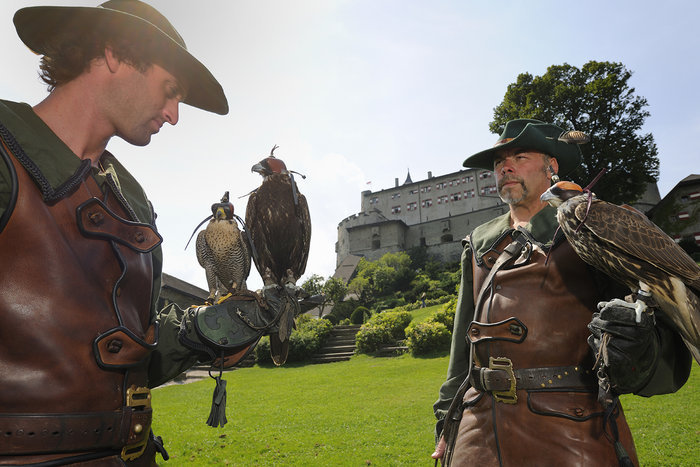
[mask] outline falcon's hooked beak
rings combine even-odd
[[[540,200],[549,204],[554,207],[559,207],[564,202],[569,199],[582,193],[583,191],[580,186],[572,182],[564,181],[560,181],[553,185],[541,195]]]
[[[550,205],[554,207],[558,207],[563,201],[552,191],[555,186],[552,186],[543,193],[540,198],[541,202],[546,202]]]
[[[257,163],[251,167],[251,172],[256,172],[263,176],[264,176],[269,174],[269,170],[267,170],[260,162],[258,163]]]

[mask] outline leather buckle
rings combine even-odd
[[[144,452],[147,446],[148,436],[143,431],[150,430],[150,426],[145,426],[141,423],[132,424],[130,438],[134,437],[141,440],[124,446],[121,452],[121,459],[125,461],[130,461],[139,458]],[[126,406],[132,408],[137,411],[141,411],[151,409],[151,393],[149,389],[145,387],[137,387],[133,385],[126,391]]]
[[[510,380],[510,388],[505,391],[490,391],[497,402],[512,404],[517,404],[516,384],[516,380],[513,369],[512,362],[509,358],[503,357],[489,357],[489,369],[501,370],[506,372]]]

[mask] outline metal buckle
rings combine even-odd
[[[132,407],[136,409],[142,409],[140,410],[151,408],[151,394],[149,389],[145,387],[137,387],[133,385],[127,389],[126,398],[126,406]]]
[[[137,387],[133,385],[126,391],[126,406],[134,408],[136,410],[143,410],[151,408],[151,394],[150,389],[143,387]],[[146,448],[148,440],[147,434],[141,441],[124,446],[121,452],[121,459],[125,461],[130,461],[139,458],[144,452]],[[133,432],[138,436],[142,436],[143,431],[151,427],[145,427],[140,424],[136,424],[133,428]]]
[[[502,370],[506,372],[510,380],[510,388],[506,391],[490,391],[496,401],[511,404],[517,404],[516,384],[516,380],[513,369],[512,362],[509,358],[503,357],[489,357],[489,369]]]

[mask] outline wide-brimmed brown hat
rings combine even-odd
[[[495,145],[488,149],[479,152],[469,157],[464,161],[463,166],[470,168],[480,168],[493,171],[494,165],[494,158],[497,151],[507,148],[515,147],[525,149],[534,150],[556,158],[559,165],[559,174],[563,176],[573,171],[581,162],[582,154],[578,145],[585,141],[587,137],[580,132],[574,132],[583,136],[582,140],[570,139],[563,136],[574,131],[567,132],[558,126],[533,119],[516,119],[507,122],[503,131]]]
[[[221,86],[206,67],[187,51],[184,40],[166,18],[154,8],[138,0],[109,0],[96,7],[69,7],[47,6],[29,7],[18,10],[14,17],[14,23],[20,39],[34,52],[44,56],[54,41],[66,31],[118,31],[126,37],[151,47],[154,53],[153,61],[164,67],[177,78],[187,82],[187,95],[183,102],[192,106],[223,115],[228,113],[228,103]]]

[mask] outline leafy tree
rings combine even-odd
[[[344,281],[338,278],[330,277],[325,281],[321,275],[313,274],[301,285],[302,289],[311,295],[319,295],[323,297],[318,307],[319,309],[319,318],[321,318],[326,307],[330,304],[342,302],[346,295],[348,290]]]
[[[348,290],[356,295],[364,305],[371,305],[377,298],[392,295],[396,292],[409,288],[415,273],[411,266],[411,257],[403,251],[397,253],[387,253],[376,261],[368,261],[363,257],[358,264],[356,277],[348,284]]]
[[[301,284],[301,288],[305,291],[310,295],[320,295],[323,291],[324,280],[323,277],[317,274],[314,274]]]
[[[567,176],[585,187],[604,167],[608,172],[593,190],[601,199],[616,203],[631,203],[643,195],[647,184],[658,180],[659,168],[658,151],[651,133],[643,134],[641,130],[645,120],[650,114],[646,109],[648,100],[635,94],[635,89],[628,84],[633,73],[620,63],[591,61],[578,68],[567,64],[550,66],[542,76],[533,76],[526,72],[518,76],[516,82],[509,85],[502,102],[494,110],[494,119],[489,126],[492,133],[501,134],[506,122],[516,118],[532,118],[555,124],[567,129],[575,129],[587,133],[591,138],[591,143],[580,146],[583,154],[582,164],[575,172]]]
[[[338,303],[342,302],[347,294],[348,290],[347,284],[342,279],[333,277],[329,277],[323,286],[323,293],[328,299],[332,303]]]

